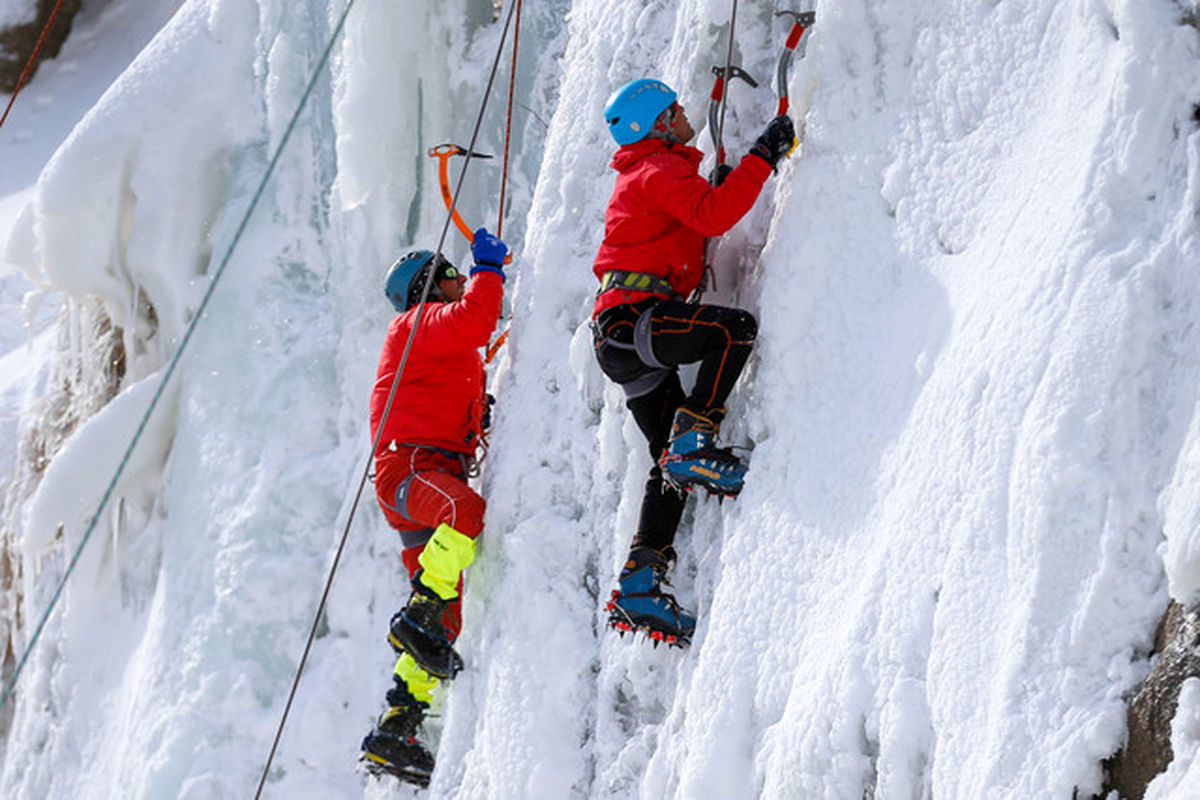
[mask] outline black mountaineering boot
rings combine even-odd
[[[414,580],[414,590],[405,607],[391,619],[388,641],[397,652],[408,652],[420,667],[434,677],[451,680],[463,667],[462,659],[452,647],[452,634],[442,625],[448,603]]]
[[[427,705],[414,698],[398,679],[394,688],[388,692],[388,700],[392,705],[383,713],[375,728],[363,739],[361,761],[372,775],[390,774],[405,782],[424,787],[428,786],[435,763],[433,755],[417,738]]]

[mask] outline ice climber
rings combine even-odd
[[[453,678],[463,664],[452,646],[460,630],[460,599],[463,570],[472,563],[483,524],[485,500],[466,483],[490,415],[480,348],[486,346],[501,313],[506,244],[482,228],[475,234],[470,282],[446,259],[424,249],[408,253],[389,269],[384,291],[398,313],[388,328],[370,404],[370,423],[373,440],[383,427],[375,457],[377,500],[389,524],[399,532],[403,547],[402,560],[410,578],[411,594],[406,604],[391,620],[388,639],[398,655],[384,713],[361,745],[368,769],[386,771],[415,783],[426,783],[435,761],[423,739],[424,716],[438,681]],[[384,420],[385,405],[418,312],[419,302],[431,270],[434,280],[392,404]]]
[[[703,153],[687,144],[696,135],[674,91],[661,81],[640,78],[613,93],[603,113],[618,147],[611,164],[618,174],[606,215],[605,235],[592,267],[600,285],[593,313],[595,355],[604,373],[625,390],[626,404],[648,442],[653,463],[646,483],[637,530],[609,606],[611,625],[622,630],[644,630],[657,640],[685,642],[694,630],[696,618],[660,589],[674,554],[673,543],[685,502],[684,491],[699,486],[716,495],[736,495],[742,488],[746,467],[729,449],[715,446],[727,399],[750,354],[757,330],[756,320],[748,311],[685,301],[703,280],[705,238],[723,235],[749,211],[778,162],[791,152],[796,141],[790,117],[774,117],[745,157],[713,186],[697,173]],[[700,362],[694,386],[685,394],[678,373],[679,366]]]

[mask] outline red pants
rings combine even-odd
[[[389,524],[400,532],[403,545],[402,560],[411,580],[420,568],[418,559],[428,540],[438,526],[444,523],[467,537],[476,538],[482,531],[486,501],[466,483],[466,456],[426,447],[398,446],[396,450],[388,451],[376,459],[375,483],[378,501]],[[456,636],[461,626],[460,599],[450,602],[445,624]],[[460,580],[459,591],[461,596],[462,584]]]

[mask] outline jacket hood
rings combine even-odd
[[[670,142],[664,139],[648,137],[633,143],[620,147],[614,155],[610,166],[618,172],[623,173],[635,166],[639,161],[649,156],[664,153],[676,155],[687,160],[698,167],[703,158],[703,152],[691,146]]]

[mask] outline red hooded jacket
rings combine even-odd
[[[478,349],[486,346],[500,316],[502,301],[502,279],[495,272],[481,271],[471,278],[461,300],[450,303],[427,303],[377,449],[376,458],[386,453],[391,443],[429,445],[457,452],[473,453],[478,445],[486,403],[484,366]],[[393,380],[419,308],[414,307],[396,317],[390,324],[382,352],[370,404],[370,423],[372,439],[376,436]]]
[[[697,173],[703,154],[698,149],[657,138],[648,138],[619,148],[610,164],[619,173],[607,211],[605,236],[593,265],[598,280],[609,270],[628,270],[666,278],[679,296],[686,297],[698,286],[703,276],[704,239],[725,234],[751,209],[772,169],[763,158],[746,155],[719,187],[713,187]],[[613,289],[598,296],[593,316],[614,305],[636,302],[655,293]]]

